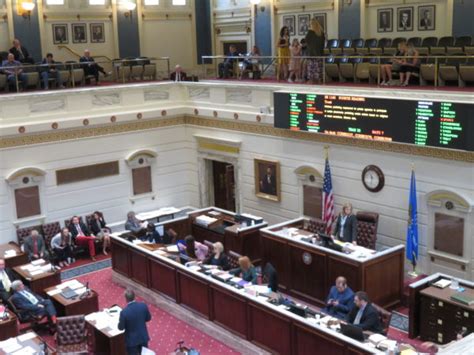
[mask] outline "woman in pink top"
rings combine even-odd
[[[298,39],[295,38],[292,43],[291,48],[290,46],[291,58],[289,69],[289,73],[288,82],[293,82],[292,78],[294,74],[295,80],[296,82],[300,81],[301,75],[300,76],[301,66],[301,58],[299,58],[301,55],[301,47]]]
[[[196,260],[202,261],[207,258],[209,250],[207,246],[199,242],[196,242],[193,236],[189,235],[185,238],[185,245],[181,244],[178,244],[178,248],[186,253],[187,256],[193,259],[198,259]]]

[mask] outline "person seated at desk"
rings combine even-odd
[[[253,284],[257,284],[257,273],[255,268],[248,257],[247,256],[243,256],[238,259],[239,264],[239,267],[231,270],[230,273],[234,275],[243,279],[244,280]]]
[[[263,269],[263,283],[268,284],[268,288],[269,288],[274,292],[278,292],[278,280],[277,273],[275,269],[272,264],[268,262]]]
[[[101,212],[95,211],[92,216],[92,219],[90,223],[90,227],[93,235],[97,238],[103,242],[103,254],[107,256],[107,248],[110,248],[111,243],[110,239],[110,235],[111,229],[107,226],[104,218]]]
[[[352,214],[352,205],[349,203],[345,203],[342,208],[342,213],[338,216],[334,233],[338,240],[345,242],[356,244],[357,232],[357,220],[356,216]]]
[[[187,80],[187,76],[185,72],[183,71],[181,66],[178,63],[175,67],[175,71],[170,74],[170,80],[176,82],[185,81]]]
[[[24,251],[27,255],[30,262],[41,258],[48,259],[49,255],[45,247],[45,243],[43,237],[39,234],[37,230],[32,230],[30,236],[27,237],[24,242]]]
[[[213,253],[209,256],[203,261],[203,264],[212,265],[218,266],[219,267],[226,271],[230,269],[230,267],[227,256],[224,252],[224,247],[222,243],[221,242],[217,242],[213,244]]]
[[[5,261],[4,259],[0,259],[0,299],[5,305],[12,294],[12,290],[11,286],[13,281],[17,280],[17,278],[15,274],[10,268],[6,268],[5,265]]]
[[[60,233],[57,233],[51,240],[51,248],[56,256],[60,267],[68,266],[73,261],[72,242],[72,236],[68,228],[63,228]]]
[[[357,291],[354,297],[354,301],[355,305],[349,313],[346,318],[347,322],[360,327],[365,331],[368,331],[376,333],[382,333],[383,331],[378,312],[371,304],[368,296],[366,292],[362,291]]]
[[[23,312],[35,318],[38,318],[43,316],[47,316],[49,323],[50,332],[54,334],[56,321],[56,311],[50,299],[45,299],[29,290],[24,286],[21,280],[17,280],[12,283],[12,288],[14,292],[11,298],[11,301],[19,312]]]
[[[336,280],[335,285],[331,287],[329,294],[326,301],[326,307],[321,310],[330,315],[341,319],[345,319],[348,314],[354,306],[354,292],[347,285],[347,281],[345,277],[339,276]]]
[[[89,230],[84,223],[80,222],[79,217],[75,215],[72,219],[72,223],[68,226],[71,233],[73,241],[78,245],[85,245],[88,247],[90,256],[93,262],[95,259],[96,251],[95,248],[95,241],[97,238],[91,234]]]
[[[160,235],[156,230],[156,228],[154,224],[149,222],[146,228],[146,233],[142,237],[138,238],[144,241],[146,241],[153,242],[151,243],[163,244],[163,239]]]
[[[131,211],[127,213],[127,219],[125,225],[125,229],[131,231],[132,233],[135,237],[139,237],[145,234],[146,232],[146,222],[142,222],[142,221],[136,218],[135,212]]]
[[[201,261],[205,260],[209,252],[209,248],[205,245],[199,242],[195,241],[194,236],[188,235],[185,239],[185,244],[178,243],[178,249],[182,252],[188,257],[196,260]]]

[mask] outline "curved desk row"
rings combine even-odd
[[[231,331],[239,336],[275,353],[294,355],[299,354],[329,353],[338,355],[379,353],[376,349],[315,323],[313,319],[300,317],[279,306],[273,305],[261,297],[252,295],[197,271],[192,270],[169,258],[142,246],[134,244],[117,236],[112,236],[112,264],[113,270],[156,292],[169,298],[187,308]]]

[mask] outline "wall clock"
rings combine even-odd
[[[369,165],[364,168],[362,175],[362,181],[365,188],[371,192],[379,192],[383,188],[384,184],[384,175],[382,171],[378,166],[373,165]]]

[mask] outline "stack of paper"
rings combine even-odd
[[[33,349],[30,345],[12,353],[12,355],[31,355],[39,353],[36,351],[38,350]]]
[[[195,221],[197,222],[195,223],[202,225],[206,227],[213,223],[217,221],[217,219],[215,218],[210,217],[205,215],[201,215],[201,216],[196,217]]]
[[[18,342],[16,338],[11,338],[0,343],[0,348],[7,354],[15,352],[23,347],[18,343]]]
[[[41,258],[31,262],[31,264],[37,266],[35,265],[40,265],[45,263],[45,260]]]
[[[32,332],[27,332],[29,333],[26,333],[17,337],[18,341],[22,342],[35,338],[37,336],[36,333]]]
[[[16,256],[16,251],[12,249],[8,249],[10,250],[6,250],[4,253],[4,257],[7,258]]]

